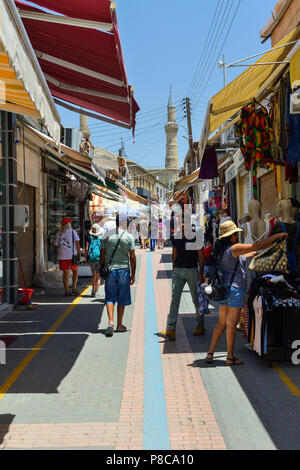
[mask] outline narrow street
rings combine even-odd
[[[211,306],[211,313],[205,317],[206,332],[203,336],[193,337],[194,319],[193,306],[189,292],[185,287],[181,303],[176,342],[165,341],[156,334],[165,327],[171,292],[171,248],[153,252],[137,250],[137,282],[132,289],[133,304],[125,310],[124,323],[133,330],[127,333],[115,333],[111,339],[104,336],[107,319],[102,285],[99,298],[91,298],[91,286],[82,284],[80,297],[64,297],[62,291],[48,289],[46,294],[33,297],[33,310],[18,308],[0,318],[1,336],[6,342],[6,364],[0,364],[0,449],[17,449],[182,450],[214,449],[223,450],[291,450],[300,448],[299,421],[300,369],[287,363],[270,366],[246,347],[242,332],[238,330],[236,352],[244,361],[244,365],[233,368],[225,366],[226,350],[224,337],[219,345],[215,361],[211,366],[204,362],[217,316],[217,310]]]

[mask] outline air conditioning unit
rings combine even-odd
[[[235,132],[235,128],[236,127],[232,126],[231,127],[225,130],[224,133],[222,133],[220,137],[221,145],[225,145],[229,144],[232,145],[236,143],[237,141],[237,136]]]
[[[300,114],[300,88],[294,92],[290,97],[290,114]]]
[[[64,144],[69,147],[79,152],[80,150],[80,146],[82,139],[82,133],[79,129],[75,128],[64,128]]]

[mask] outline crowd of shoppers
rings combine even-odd
[[[167,237],[166,223],[159,217],[156,234],[146,219],[142,219],[133,229],[132,220],[118,214],[115,219],[108,220],[101,226],[95,223],[91,228],[85,248],[85,262],[90,265],[92,273],[92,296],[97,296],[100,284],[100,268],[109,265],[108,276],[105,280],[105,301],[108,319],[108,325],[104,334],[110,338],[114,332],[126,332],[130,329],[123,324],[125,307],[131,304],[131,286],[135,283],[136,263],[135,246],[139,237],[142,249],[146,249],[148,240],[150,251],[155,251],[156,241],[159,249],[163,248]],[[247,282],[246,260],[261,250],[268,247],[278,239],[287,237],[287,233],[280,233],[251,244],[239,243],[239,232],[243,231],[232,220],[228,219],[220,225],[218,237],[209,256],[220,270],[223,284],[228,288],[228,296],[223,300],[218,302],[219,312],[219,319],[214,329],[209,350],[205,359],[207,363],[213,363],[215,349],[222,335],[226,331],[227,354],[226,365],[240,365],[244,362],[234,354],[236,330],[245,301]],[[175,226],[174,215],[170,225],[170,236],[172,244],[172,291],[166,329],[159,334],[170,340],[176,340],[176,328],[180,302],[184,286],[188,284],[194,305],[196,325],[193,334],[196,336],[205,333],[204,317],[201,307],[204,294],[201,288],[205,280],[204,275],[212,268],[203,260],[208,258],[193,225],[190,217],[182,216],[181,224]],[[64,218],[61,223],[61,229],[57,234],[55,242],[60,270],[63,271],[63,281],[66,295],[77,295],[78,267],[74,260],[80,253],[79,237],[76,231],[72,228],[70,219]],[[69,270],[73,273],[71,294],[69,290]],[[114,311],[117,303],[117,324],[115,329],[114,318]]]

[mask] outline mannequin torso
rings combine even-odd
[[[250,222],[246,222],[244,232],[245,234],[245,242],[250,244],[260,240],[269,236],[269,223],[261,219],[259,215],[261,205],[259,201],[254,200],[249,202],[248,209],[248,213],[251,218]]]
[[[280,233],[284,231],[280,221],[284,223],[288,234],[287,243],[287,247],[288,251],[292,251],[296,236],[298,224],[295,221],[293,215],[293,209],[292,204],[290,200],[283,200],[279,202],[277,207],[278,211],[278,215],[280,220],[276,222],[273,233]],[[298,239],[297,244],[300,244],[300,239]]]

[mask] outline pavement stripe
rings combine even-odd
[[[208,450],[215,449],[222,450],[226,448],[222,434],[215,417],[210,400],[199,371],[199,367],[193,367],[195,357],[192,351],[189,340],[182,321],[183,314],[179,314],[176,332],[176,341],[160,341],[165,387],[165,391],[170,443],[173,450]],[[171,298],[171,283],[168,278],[169,270],[166,263],[162,263],[161,253],[156,253],[153,259],[154,269],[154,278],[159,278],[155,285],[156,302],[158,315],[157,321],[160,329],[165,329]],[[188,334],[191,336],[195,322],[194,307],[190,298],[191,314],[194,323]],[[202,342],[204,338],[197,338]],[[164,254],[169,253],[164,249]]]
[[[273,363],[273,367],[277,372],[278,373],[280,378],[285,385],[293,395],[297,397],[299,400],[300,396],[300,391],[299,389],[294,383],[279,366],[277,363]]]
[[[18,378],[24,370],[32,360],[38,353],[44,345],[50,338],[65,319],[72,311],[76,305],[80,302],[83,295],[88,291],[89,287],[80,294],[67,309],[50,328],[32,349],[25,357],[20,364],[16,367],[12,373],[0,387],[0,400],[1,400]]]
[[[154,285],[152,263],[152,253],[147,253],[147,274],[146,294],[145,317],[145,345],[144,374],[144,421],[143,448],[146,450],[170,450],[170,445],[168,431],[163,375],[161,359],[160,347],[154,332],[158,332]]]

